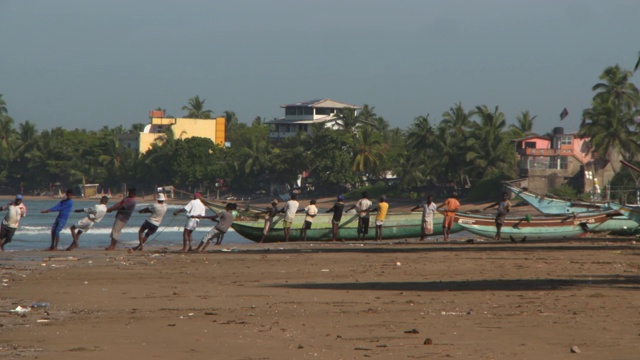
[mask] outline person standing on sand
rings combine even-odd
[[[496,233],[495,240],[500,240],[501,236],[501,230],[505,221],[507,213],[510,211],[511,205],[508,199],[508,193],[503,191],[502,196],[502,200],[494,203],[488,206],[483,209],[483,211],[496,206],[498,207],[496,216],[495,220],[496,228]],[[512,239],[512,243],[516,241]]]
[[[21,218],[25,217],[27,213],[27,207],[23,203],[23,198],[21,194],[17,194],[13,202],[9,202],[6,206],[0,207],[0,211],[8,210],[0,226],[0,247],[1,251],[4,251],[4,246],[9,243],[10,243],[19,225]]]
[[[73,206],[73,201],[72,199],[73,193],[72,189],[67,189],[65,194],[65,198],[59,202],[56,206],[46,210],[42,210],[41,213],[47,213],[57,211],[58,215],[52,226],[51,233],[51,243],[49,251],[55,251],[57,250],[60,237],[60,233],[66,224],[68,218],[72,210]]]
[[[376,215],[375,223],[376,241],[381,241],[383,237],[382,228],[383,230],[383,224],[386,217],[388,211],[389,205],[386,200],[386,196],[382,195],[376,208],[370,212],[377,212],[377,217]]]
[[[362,234],[362,240],[367,235],[370,223],[370,216],[369,214],[372,203],[368,198],[368,193],[363,191],[361,199],[357,203],[346,210],[349,211],[355,208],[355,209],[359,216],[358,221],[357,233],[358,241]]]
[[[180,213],[185,212],[187,213],[187,220],[184,227],[183,234],[183,247],[181,251],[183,252],[192,251],[192,235],[193,231],[197,228],[199,221],[199,217],[206,215],[206,208],[201,200],[202,196],[199,192],[196,192],[193,198],[185,207],[174,212],[173,215],[176,216]]]
[[[215,245],[221,245],[224,236],[233,222],[234,218],[233,210],[237,208],[237,204],[232,203],[228,203],[225,208],[225,211],[212,216],[195,216],[199,219],[210,219],[219,223],[205,235],[195,251],[198,252],[204,252],[213,239],[217,239]]]
[[[312,199],[307,207],[304,208],[305,214],[305,220],[302,227],[300,236],[299,241],[306,241],[307,237],[307,230],[311,228],[314,218],[318,214],[318,210],[316,206],[316,200]]]
[[[428,194],[426,201],[424,201],[417,206],[410,210],[413,211],[422,209],[423,213],[422,219],[421,236],[420,241],[424,241],[428,235],[433,234],[434,227],[433,226],[434,222],[433,218],[434,214],[437,210],[437,205],[433,201],[433,196]]]
[[[266,214],[263,231],[263,235],[259,243],[263,243],[266,237],[270,231],[272,227],[273,221],[278,212],[277,206],[278,202],[275,198],[271,203],[271,207],[267,208],[263,213],[267,213]]]
[[[290,200],[286,203],[284,207],[280,212],[285,214],[283,222],[284,232],[285,238],[285,242],[289,242],[291,227],[295,218],[295,215],[298,209],[299,205],[296,194],[292,194]]]
[[[136,189],[131,187],[128,191],[127,197],[107,209],[108,213],[116,211],[116,218],[111,233],[111,243],[105,250],[111,251],[116,249],[117,243],[119,241],[121,232],[135,210],[136,204]]]
[[[167,206],[165,203],[165,195],[160,192],[157,196],[157,202],[149,207],[139,210],[139,213],[151,213],[150,217],[143,223],[138,232],[139,245],[135,246],[132,250],[142,250],[145,243],[151,235],[155,234],[158,229],[167,210]]]
[[[443,224],[444,242],[448,241],[451,229],[453,226],[456,211],[460,209],[460,204],[457,198],[459,193],[453,192],[452,196],[445,200],[446,201],[437,207],[437,210],[446,206],[446,208],[444,211],[444,219]]]
[[[326,211],[326,213],[333,212],[333,216],[331,221],[332,225],[332,241],[337,241],[339,226],[344,210],[344,197],[341,195],[337,195],[337,202],[333,206],[333,207]]]
[[[88,213],[88,215],[82,219],[77,222],[76,224],[72,225],[70,229],[73,241],[70,245],[66,250],[69,251],[78,247],[78,240],[80,236],[83,232],[86,232],[93,227],[94,224],[100,222],[106,214],[107,210],[108,197],[104,195],[101,199],[99,204],[97,204],[93,207],[81,209],[73,210],[77,213],[84,212]]]

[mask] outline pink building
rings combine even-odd
[[[527,178],[527,185],[532,192],[544,194],[551,188],[558,187],[567,182],[585,192],[593,190],[596,181],[603,185],[608,183],[614,174],[609,161],[605,160],[594,160],[593,155],[589,148],[588,139],[578,138],[575,133],[564,133],[564,129],[556,126],[551,137],[547,136],[534,135],[515,140],[518,160],[517,175],[522,178]]]

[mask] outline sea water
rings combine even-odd
[[[49,248],[51,240],[51,227],[58,213],[54,212],[43,214],[39,211],[51,208],[60,201],[55,199],[23,201],[28,210],[27,216],[21,219],[20,224],[11,242],[5,246],[5,251],[41,250]],[[176,205],[168,204],[168,210],[160,226],[155,234],[150,236],[145,246],[155,247],[160,246],[173,247],[177,250],[182,248],[182,234],[186,220],[186,213],[181,213],[173,217],[173,212],[183,207],[182,205]],[[87,232],[83,232],[79,239],[79,248],[84,249],[100,249],[109,245],[111,229],[115,220],[115,212],[106,214],[102,221],[96,224]],[[136,210],[121,233],[118,247],[124,249],[138,244],[138,230],[150,214],[140,214],[136,211],[152,205],[153,200],[138,200]],[[72,212],[64,229],[60,234],[59,250],[63,250],[71,244],[72,240],[69,228],[88,214],[83,212],[79,213]],[[198,227],[193,233],[193,243],[195,247],[216,223],[207,219],[201,219]],[[245,244],[254,243],[236,233],[233,229],[229,229],[223,240],[223,244]],[[74,210],[94,206],[92,201],[74,201]],[[111,199],[106,206],[111,206],[120,200]],[[0,218],[4,217],[6,211],[0,213]],[[213,215],[209,210],[207,215]]]

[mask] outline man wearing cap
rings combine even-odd
[[[206,208],[200,199],[203,198],[199,192],[196,192],[193,198],[185,207],[174,212],[173,215],[175,216],[183,212],[187,212],[187,220],[184,227],[183,236],[183,247],[181,251],[183,252],[192,251],[192,235],[193,231],[197,228],[199,221],[199,217],[205,216],[206,212]]]
[[[73,201],[72,199],[73,193],[72,189],[67,189],[65,194],[65,198],[59,202],[56,206],[46,210],[42,210],[41,213],[47,213],[57,211],[58,215],[56,219],[53,224],[51,231],[51,245],[48,251],[56,251],[58,248],[60,233],[64,227],[72,210],[73,206]]]
[[[362,235],[362,240],[367,236],[370,223],[370,207],[372,206],[372,202],[368,198],[368,192],[363,192],[360,200],[355,204],[345,211],[349,211],[354,208],[358,214],[358,221],[357,234],[359,240]]]
[[[78,247],[78,240],[80,236],[83,232],[86,232],[93,227],[94,224],[100,222],[106,214],[107,210],[107,203],[109,198],[107,196],[103,196],[100,201],[100,203],[92,207],[74,210],[74,212],[85,212],[89,214],[86,217],[80,220],[75,224],[71,226],[70,230],[72,235],[73,240],[72,244],[65,250],[69,251]]]
[[[157,196],[157,203],[138,211],[140,213],[151,213],[150,217],[143,223],[138,232],[139,244],[132,249],[134,250],[143,250],[143,246],[150,236],[154,234],[158,229],[167,210],[167,206],[165,203],[165,195],[160,192]]]
[[[4,246],[10,242],[15,232],[19,225],[20,219],[27,215],[27,208],[22,202],[23,198],[22,195],[18,194],[13,202],[8,203],[6,206],[0,207],[0,211],[8,210],[0,227],[0,247],[1,251],[4,251]]]
[[[338,233],[339,226],[344,210],[344,197],[341,195],[337,195],[337,202],[333,205],[334,206],[325,212],[333,212],[333,216],[331,221],[332,223],[332,241],[336,241]]]
[[[120,237],[121,232],[135,210],[136,204],[136,188],[130,188],[126,197],[119,202],[107,209],[108,214],[116,210],[116,217],[111,233],[111,242],[109,246],[104,249],[109,251],[115,250]]]
[[[451,197],[445,200],[445,202],[437,206],[437,210],[446,206],[444,213],[443,230],[444,236],[443,240],[448,241],[451,229],[453,225],[456,212],[460,208],[460,204],[457,198],[459,193],[454,192]]]

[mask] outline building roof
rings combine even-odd
[[[512,141],[516,142],[519,141],[523,141],[531,139],[537,139],[552,140],[548,137],[549,136],[543,135],[531,134],[533,135],[526,136],[522,138],[513,139]]]
[[[280,106],[281,108],[292,107],[301,107],[322,108],[345,108],[360,109],[362,108],[356,105],[339,102],[331,99],[325,98],[327,99],[318,99],[289,104]]]

